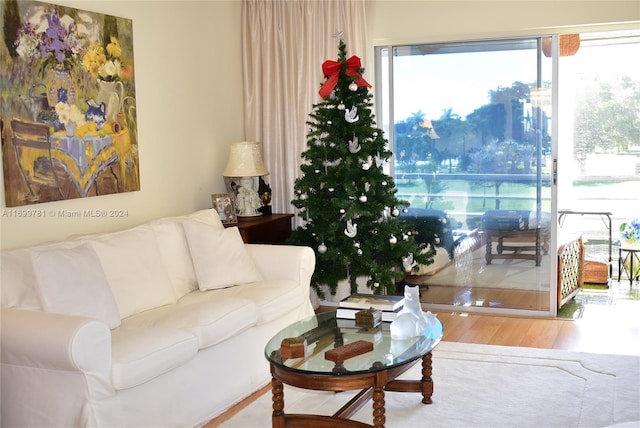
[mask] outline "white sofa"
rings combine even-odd
[[[52,243],[1,252],[2,323],[1,328],[1,426],[15,426],[186,427],[202,425],[269,382],[270,376],[263,346],[276,332],[298,319],[314,314],[309,298],[309,282],[315,266],[314,252],[308,247],[243,244],[237,228],[224,228],[214,210],[202,210],[187,216],[159,219],[122,231],[73,238]]]

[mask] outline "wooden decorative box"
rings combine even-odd
[[[294,338],[286,338],[281,341],[281,345],[280,349],[282,358],[304,358],[306,355],[307,347],[307,343],[306,339],[299,337]]]
[[[325,352],[325,359],[335,362],[342,362],[350,358],[372,351],[374,347],[373,343],[363,340],[359,340],[352,343],[329,350]]]
[[[360,311],[355,314],[355,325],[362,328],[371,329],[378,326],[382,321],[382,311],[371,308]]]

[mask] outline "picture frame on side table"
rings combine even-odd
[[[220,217],[221,221],[224,225],[234,225],[238,223],[236,210],[235,205],[235,195],[232,193],[221,193],[217,194],[211,194],[213,208],[214,208]]]

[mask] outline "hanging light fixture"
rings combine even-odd
[[[576,54],[579,49],[580,45],[580,34],[564,34],[559,36],[559,56],[571,56]],[[551,57],[551,51],[552,37],[546,37],[542,39],[542,51],[546,57]]]

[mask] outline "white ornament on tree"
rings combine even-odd
[[[373,163],[373,160],[371,156],[369,156],[366,161],[364,161],[362,165],[362,169],[366,171],[370,169]]]
[[[325,254],[327,252],[327,248],[325,244],[323,243],[318,246],[318,252],[321,254]]]
[[[348,145],[350,153],[354,154],[359,152],[361,150],[361,146],[359,142],[358,137],[354,135],[353,140],[348,140]]]
[[[417,265],[417,262],[415,262],[413,253],[409,253],[408,257],[403,257],[402,259],[402,263],[404,271],[408,273]]]
[[[364,203],[365,201],[366,203],[368,199],[366,195],[361,195],[359,199],[360,201]]]
[[[355,82],[351,82],[353,83],[350,83],[349,87],[348,87],[350,91],[354,91],[353,92],[357,91],[358,87],[356,83]]]
[[[398,209],[396,208],[394,208],[391,213],[393,217],[398,217],[400,213]]]
[[[389,241],[392,245],[397,243],[397,239],[393,234],[389,239]]]
[[[357,234],[357,224],[352,224],[352,220],[348,220],[347,223],[346,227],[344,231],[345,235],[351,238],[354,238]]]
[[[345,120],[349,123],[354,123],[358,121],[359,117],[357,113],[357,106],[353,106],[350,110],[345,110]]]

